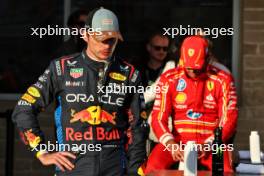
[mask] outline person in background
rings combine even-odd
[[[142,57],[143,63],[140,68],[142,76],[142,80],[143,84],[146,89],[144,96],[145,100],[148,119],[148,123],[151,124],[151,112],[153,107],[156,91],[155,93],[155,88],[159,79],[160,75],[170,69],[175,68],[176,64],[176,59],[172,58],[173,53],[171,48],[172,46],[169,37],[165,35],[159,31],[154,31],[149,37],[145,46],[146,50],[146,56]],[[147,142],[147,153],[149,154],[153,147],[158,141],[151,128],[150,129],[149,139]],[[171,130],[171,124],[170,127]]]
[[[70,35],[68,40],[63,42],[63,43],[55,52],[54,56],[55,58],[72,54],[80,52],[86,47],[86,44],[82,38],[81,34],[80,33],[77,35]],[[70,30],[73,30],[73,28],[80,30],[80,29],[85,27],[85,20],[86,22],[88,12],[85,10],[75,10],[69,17],[67,23],[68,28],[70,28]]]

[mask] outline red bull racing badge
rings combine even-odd
[[[35,148],[40,142],[41,141],[40,137],[35,135],[32,131],[32,129],[29,130],[24,133],[26,137],[27,141],[28,141],[31,148]]]
[[[82,110],[79,112],[75,113],[75,110],[72,110],[71,115],[72,113],[72,118],[70,121],[70,123],[73,123],[78,121],[82,122],[86,122],[92,125],[98,125],[102,123],[100,122],[106,123],[108,122],[114,125],[116,124],[115,120],[116,116],[116,112],[114,112],[111,114],[108,112],[104,110],[102,110],[100,106],[91,106],[87,108],[83,110]]]

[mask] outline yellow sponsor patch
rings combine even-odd
[[[110,72],[112,73],[109,73],[109,76],[113,79],[121,81],[125,81],[127,78],[127,77],[119,73],[114,72]]]
[[[208,81],[207,83],[207,87],[209,91],[212,91],[214,88],[214,82],[212,81]]]
[[[185,93],[181,92],[179,93],[178,93],[176,97],[176,101],[178,104],[182,104],[185,103],[186,99],[187,99],[187,95]]]
[[[30,95],[26,93],[22,96],[23,101],[24,100],[27,101],[27,102],[32,104],[35,103],[36,99]]]
[[[39,93],[38,89],[37,89],[34,87],[29,87],[27,91],[29,94],[35,97],[40,97],[40,93]]]

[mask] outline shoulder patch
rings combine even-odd
[[[79,62],[76,60],[72,60],[75,58],[79,56],[80,54],[81,53],[77,53],[67,56],[63,56],[58,59],[55,60],[55,64],[56,70],[58,76],[63,75],[65,70],[65,66],[74,67],[75,67],[75,65]]]

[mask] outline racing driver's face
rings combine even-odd
[[[196,69],[186,68],[186,72],[189,77],[192,78],[196,78],[203,73],[203,70],[201,69]]]
[[[110,38],[103,41],[99,41],[94,38],[93,36],[89,35],[88,34],[86,42],[87,42],[88,47],[87,45],[87,51],[91,57],[92,57],[99,60],[105,60],[109,58],[112,54],[114,50],[118,40],[116,39],[118,38]]]

